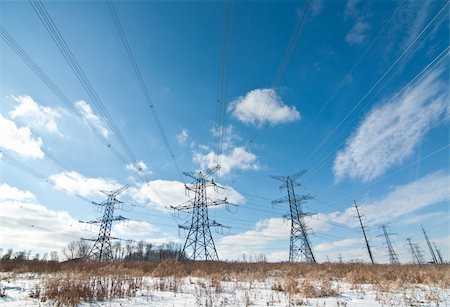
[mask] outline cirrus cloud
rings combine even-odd
[[[436,69],[401,92],[394,95],[388,102],[375,107],[371,110],[353,134],[347,141],[344,149],[340,150],[336,155],[333,168],[335,176],[338,181],[346,177],[353,179],[360,178],[364,181],[369,181],[381,175],[389,168],[400,163],[412,154],[414,147],[418,145],[424,136],[445,112],[448,104],[448,88],[445,82],[441,81],[439,78],[443,71]]]

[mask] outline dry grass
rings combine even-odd
[[[342,280],[354,284],[373,284],[384,283],[437,285],[444,288],[450,288],[450,265],[428,265],[424,266],[410,265],[371,265],[358,263],[354,264],[311,264],[299,263],[295,264],[285,263],[244,263],[222,262],[180,262],[173,260],[157,262],[142,261],[130,262],[122,261],[118,262],[104,263],[81,261],[55,262],[16,260],[2,260],[0,264],[0,272],[31,273],[84,273],[97,275],[114,274],[119,275],[165,277],[169,276],[182,277],[200,277],[210,279],[218,279],[222,281],[233,280],[264,280],[269,277],[288,278],[299,278],[309,280],[331,281]]]
[[[202,304],[206,306],[217,300],[217,295],[223,292],[223,282],[232,281],[237,287],[241,284],[249,283],[248,292],[255,281],[273,280],[271,290],[284,293],[293,299],[339,296],[339,289],[332,286],[337,281],[349,282],[354,289],[361,288],[361,285],[370,284],[380,293],[388,293],[394,289],[405,289],[410,285],[424,285],[445,288],[450,288],[450,265],[428,265],[424,266],[408,265],[327,264],[251,263],[209,262],[180,262],[173,260],[154,262],[128,262],[124,261],[105,263],[78,261],[62,262],[53,262],[17,260],[2,260],[0,264],[0,272],[21,273],[34,273],[43,274],[43,284],[34,290],[29,295],[44,301],[50,301],[61,306],[75,306],[81,302],[90,302],[135,296],[137,291],[144,287],[143,277],[154,277],[154,288],[161,291],[181,292],[182,277],[200,277],[195,287],[200,299],[207,298]],[[247,296],[243,298],[247,306],[253,302],[247,291]],[[430,300],[439,301],[432,292]],[[0,286],[0,296],[2,291]]]
[[[116,298],[121,298],[132,297],[136,295],[137,291],[143,287],[142,278],[131,276],[108,275],[90,276],[84,273],[78,274],[69,273],[71,274],[59,274],[44,279],[43,284],[43,288],[36,298],[40,298],[44,302],[50,300],[59,306],[76,306],[81,302],[86,302],[91,303],[97,301],[101,301],[110,300]]]

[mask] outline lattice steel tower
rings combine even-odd
[[[416,263],[420,265],[423,264],[422,261],[417,252],[417,245],[416,245],[412,243],[410,238],[408,238],[406,239],[410,248],[413,261],[413,263]]]
[[[308,236],[308,229],[304,217],[311,214],[302,211],[302,204],[307,200],[313,199],[314,197],[310,195],[296,195],[293,187],[302,185],[295,181],[306,173],[305,170],[289,176],[271,176],[271,178],[282,182],[279,188],[281,192],[286,191],[288,195],[277,200],[272,201],[272,205],[289,202],[290,214],[283,216],[291,220],[290,246],[289,255],[289,262],[295,262],[301,259],[301,255],[305,256],[305,261],[309,263],[316,263],[316,260],[314,256]]]
[[[356,203],[356,201],[354,201],[354,205],[356,210],[358,219],[360,223],[360,224],[363,234],[368,252],[372,264],[376,263],[374,261],[374,260],[370,246],[365,232],[365,226],[363,225],[362,218],[359,211],[359,207]]]
[[[110,191],[100,191],[108,196],[107,200],[101,203],[93,203],[104,208],[103,215],[102,219],[92,220],[85,223],[92,224],[100,224],[100,228],[97,239],[82,239],[85,240],[94,241],[95,242],[92,248],[89,253],[88,257],[100,261],[109,261],[113,259],[112,254],[111,240],[119,240],[119,238],[111,237],[111,233],[112,223],[115,221],[122,221],[128,219],[120,215],[118,216],[114,216],[114,210],[118,204],[122,204],[122,202],[116,199],[116,196],[128,189],[130,185],[126,185],[116,190]]]
[[[208,214],[208,208],[221,205],[232,205],[225,199],[212,199],[207,196],[207,188],[212,187],[215,189],[223,188],[216,184],[213,179],[209,179],[211,175],[219,170],[220,166],[203,171],[195,172],[183,172],[183,174],[194,179],[193,183],[189,185],[185,185],[186,190],[194,192],[194,198],[184,203],[177,206],[172,206],[173,209],[180,211],[192,211],[190,224],[179,225],[179,228],[187,230],[188,232],[182,251],[180,258],[187,258],[191,260],[207,260],[218,261],[219,259],[211,232],[211,227],[216,227],[229,228],[219,223],[214,220],[210,220]]]
[[[388,249],[389,259],[391,264],[398,264],[400,263],[398,259],[398,257],[392,245],[392,243],[389,237],[389,233],[387,231],[387,225],[382,225],[381,227],[383,230],[384,235]]]
[[[421,224],[421,228],[422,230],[427,243],[427,245],[429,249],[430,253],[432,257],[432,263],[438,264],[438,261],[433,249],[427,234],[423,226]]]

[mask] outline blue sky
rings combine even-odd
[[[423,224],[447,259],[450,252],[449,201],[449,49],[448,4],[444,1],[315,1],[234,2],[229,30],[225,81],[222,168],[215,179],[229,190],[214,196],[226,197],[240,206],[234,214],[222,208],[211,209],[210,217],[232,228],[228,233],[214,235],[220,259],[232,259],[263,253],[272,261],[288,259],[289,223],[281,218],[288,210],[288,205],[272,207],[269,201],[282,197],[277,184],[269,175],[287,175],[303,169],[309,170],[296,193],[316,195],[304,208],[316,214],[307,219],[314,251],[319,261],[334,260],[341,254],[344,260],[368,260],[352,204],[355,199],[365,214],[376,262],[387,262],[387,257],[379,225],[389,222],[400,260],[409,263],[411,258],[406,246],[406,237],[426,248],[419,224]],[[139,166],[134,165],[119,143],[108,121],[85,90],[28,2],[2,1],[1,6],[1,25],[60,90],[79,114],[78,119],[8,45],[4,38],[0,43],[0,148],[2,152],[0,167],[0,248],[42,252],[60,249],[76,238],[95,236],[96,229],[77,222],[97,218],[101,214],[82,197],[98,202],[104,200],[98,189],[112,189],[128,183],[132,186],[121,198],[128,204],[118,213],[135,220],[113,226],[114,236],[158,243],[171,242],[183,243],[184,238],[177,228],[188,216],[174,217],[168,207],[185,201],[184,184],[190,181],[177,170],[192,171],[217,164],[216,104],[223,40],[226,2],[112,2],[173,154],[172,158],[133,70],[106,1],[44,2],[44,6],[105,108],[113,125],[118,129],[135,156]],[[41,179],[19,169],[17,165],[25,165],[45,178]],[[288,58],[286,52],[292,38],[296,40]],[[299,20],[303,23],[297,36],[293,36]]]

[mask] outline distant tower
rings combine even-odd
[[[382,225],[381,227],[383,230],[384,235],[388,249],[389,259],[391,264],[399,264],[398,256],[397,255],[392,245],[392,243],[389,237],[389,235],[387,231],[387,225]]]
[[[294,180],[304,175],[307,171],[302,171],[289,176],[271,176],[271,178],[282,182],[282,185],[279,187],[281,192],[287,190],[288,195],[277,200],[272,201],[272,205],[288,202],[290,209],[290,214],[286,216],[291,222],[290,246],[289,255],[289,262],[296,262],[303,253],[306,262],[311,263],[316,263],[316,260],[314,256],[308,236],[308,229],[304,217],[311,214],[303,213],[301,205],[307,200],[313,199],[314,197],[310,195],[297,195],[294,190],[294,186],[302,186]]]
[[[125,185],[119,189],[112,191],[100,191],[108,196],[107,200],[99,204],[93,203],[97,205],[103,207],[103,217],[99,219],[86,222],[86,223],[91,224],[100,224],[100,228],[97,239],[82,239],[85,240],[94,241],[95,242],[90,252],[88,257],[89,257],[98,261],[109,261],[113,260],[111,244],[111,240],[118,240],[118,238],[111,237],[112,222],[116,221],[120,221],[127,220],[127,218],[120,216],[114,216],[114,210],[117,204],[122,204],[122,202],[116,199],[116,196],[128,189],[130,185]]]
[[[408,238],[406,239],[410,248],[412,256],[413,262],[414,263],[419,264],[419,265],[423,264],[420,260],[416,252],[415,246],[412,243],[410,238]]]
[[[424,256],[423,251],[418,244],[414,244],[415,251],[417,256],[418,260],[419,263],[424,264],[426,263]]]
[[[433,241],[433,245],[436,252],[438,256],[438,259],[440,264],[444,264],[443,258],[440,251],[437,247],[435,243]]]
[[[180,211],[192,211],[192,217],[189,225],[179,225],[179,228],[187,230],[188,234],[182,250],[180,258],[186,257],[191,260],[207,260],[218,261],[219,259],[211,232],[210,227],[222,227],[229,228],[215,221],[210,221],[208,215],[208,208],[221,205],[230,205],[226,198],[222,200],[212,200],[207,197],[207,187],[212,187],[216,189],[221,187],[216,184],[213,179],[208,178],[220,168],[218,165],[217,167],[198,172],[184,172],[183,174],[194,179],[193,183],[186,186],[186,191],[194,191],[194,198],[183,204],[176,206],[172,206],[173,209]]]
[[[435,254],[429,239],[427,234],[423,226],[421,225],[422,230],[428,246],[430,253],[432,257],[432,262],[436,264],[438,263],[438,261]]]
[[[370,246],[365,232],[365,227],[362,222],[362,216],[361,216],[359,211],[359,207],[356,203],[356,201],[354,201],[354,205],[356,210],[358,219],[360,223],[360,226],[362,230],[366,245],[369,256],[370,259],[372,264],[374,264],[374,261]]]

